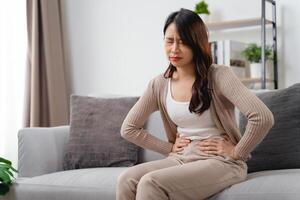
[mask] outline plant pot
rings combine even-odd
[[[261,77],[261,73],[262,65],[261,63],[251,63],[250,66],[250,74],[251,78],[259,78]]]
[[[262,73],[262,64],[260,63],[251,63],[250,66],[250,74],[251,78],[260,78]],[[266,62],[266,78],[269,79],[273,79],[273,68],[272,61],[268,60]]]

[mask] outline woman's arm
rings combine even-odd
[[[157,98],[154,89],[154,83],[155,79],[151,79],[146,90],[136,103],[131,109],[123,122],[121,129],[121,136],[127,140],[135,144],[144,148],[149,149],[162,154],[167,155],[171,152],[173,144],[162,140],[154,136],[147,131],[143,127],[150,114],[158,110]]]
[[[274,124],[274,118],[272,113],[264,103],[242,83],[239,79],[229,67],[225,67],[216,74],[217,81],[215,81],[220,92],[224,96],[231,102],[247,117],[248,121],[245,131],[242,137],[235,147],[233,153],[234,157],[239,158],[246,160],[247,157],[251,152],[263,139]]]

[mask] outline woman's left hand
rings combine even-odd
[[[199,149],[205,153],[209,154],[218,155],[229,156],[234,159],[238,159],[234,157],[233,153],[235,146],[231,141],[227,135],[226,136],[225,134],[224,139],[215,138],[207,139],[200,141],[198,144]]]

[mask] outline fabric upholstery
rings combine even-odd
[[[253,150],[251,159],[247,161],[248,167],[248,172],[252,172],[266,170],[300,168],[300,82],[284,89],[260,93],[256,94],[268,107],[274,115],[275,123],[269,132],[260,144]],[[247,121],[243,115],[240,115],[240,128],[242,133],[244,132]]]
[[[79,169],[52,173],[49,170],[49,163],[58,162],[51,165],[51,171],[55,171],[55,167],[60,166],[62,157],[54,158],[61,153],[52,154],[49,149],[61,151],[66,143],[65,136],[69,135],[69,128],[65,127],[59,127],[55,128],[30,128],[22,130],[19,139],[23,138],[19,143],[21,166],[27,161],[26,167],[22,169],[22,174],[35,174],[35,165],[45,166],[44,175],[31,178],[24,178],[18,177],[9,192],[8,199],[23,200],[39,200],[66,199],[79,200],[83,199],[96,200],[113,200],[116,198],[115,194],[117,177],[127,168],[119,167]],[[208,200],[251,200],[255,199],[274,200],[296,200],[300,195],[299,190],[300,169],[285,169],[281,170],[264,171],[249,173],[247,178],[244,182],[233,185],[214,195]],[[155,112],[150,117],[146,124],[146,127],[151,133],[166,140],[160,114],[159,112]],[[159,154],[152,154],[152,151],[143,149],[141,152],[144,156],[141,161],[144,162],[161,158]],[[295,103],[289,99],[285,104],[285,108],[290,103]],[[30,167],[30,162],[37,164]],[[290,115],[296,115],[292,111]],[[39,139],[37,144],[36,140],[37,136]],[[26,146],[26,148],[20,148],[20,146]],[[40,169],[37,173],[43,173]],[[49,153],[51,155],[48,163]],[[61,166],[57,170],[61,170]],[[275,121],[275,128],[277,122]],[[42,146],[47,148],[40,148]]]
[[[275,170],[256,172],[248,174],[247,180],[237,184],[235,184],[214,195],[214,196],[207,200],[294,200],[299,199],[300,195],[300,191],[299,189],[300,185],[299,181],[300,177],[300,169],[286,169],[282,170]]]
[[[137,163],[138,151],[138,147],[122,138],[120,134],[120,128],[123,121],[130,109],[137,101],[138,97],[105,98],[73,95],[71,97],[71,111],[70,134],[68,143],[64,155],[63,167],[65,170],[70,169],[74,169],[96,167],[106,167],[131,166]]]
[[[12,187],[7,199],[12,200],[14,199],[19,200],[55,200],[53,199],[62,200],[116,200],[116,195],[115,195],[117,179],[120,174],[127,168],[125,167],[103,167],[101,168],[95,168],[81,169],[62,171],[34,177],[32,178],[20,178],[15,180],[14,187]]]
[[[25,179],[17,179],[9,194],[8,199],[25,200],[49,200],[58,199],[81,200],[116,200],[116,185],[118,176],[127,168],[123,167],[111,167],[109,168],[94,168],[73,170],[63,171]],[[295,200],[299,199],[300,193],[299,189],[300,185],[299,181],[300,177],[300,169],[288,169],[284,170],[278,170],[249,173],[246,181],[233,185],[214,195],[207,200],[284,200]]]
[[[34,127],[21,129],[18,134],[18,169],[19,173],[17,173],[17,177],[31,177],[63,170],[63,158],[64,148],[67,143],[69,134],[69,126],[59,126],[57,127]]]

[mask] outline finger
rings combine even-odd
[[[179,142],[178,145],[187,146],[189,143],[190,142]]]
[[[219,144],[219,141],[206,141],[204,142],[199,142],[199,145],[202,146],[207,146],[214,145],[215,146]]]
[[[180,143],[175,146],[177,147],[181,147],[179,148],[184,147],[185,147],[189,144],[182,144]]]
[[[205,151],[216,151],[219,149],[217,147],[213,146],[210,146],[206,147],[199,147],[200,150]]]
[[[218,151],[216,150],[204,150],[206,151],[201,151],[207,154],[219,155]]]
[[[178,133],[176,133],[176,138],[179,138],[180,136],[180,134]]]
[[[218,155],[217,151],[208,151],[208,154]]]
[[[180,140],[179,141],[179,142],[188,143],[190,143],[192,141],[188,139],[182,139]]]
[[[199,148],[207,149],[210,148],[218,148],[218,146],[216,145],[200,145]]]
[[[183,151],[184,148],[177,148],[176,151],[177,152]]]
[[[228,136],[225,138],[224,138],[223,142],[222,140],[223,143],[232,145],[233,144],[231,140],[228,138]]]

